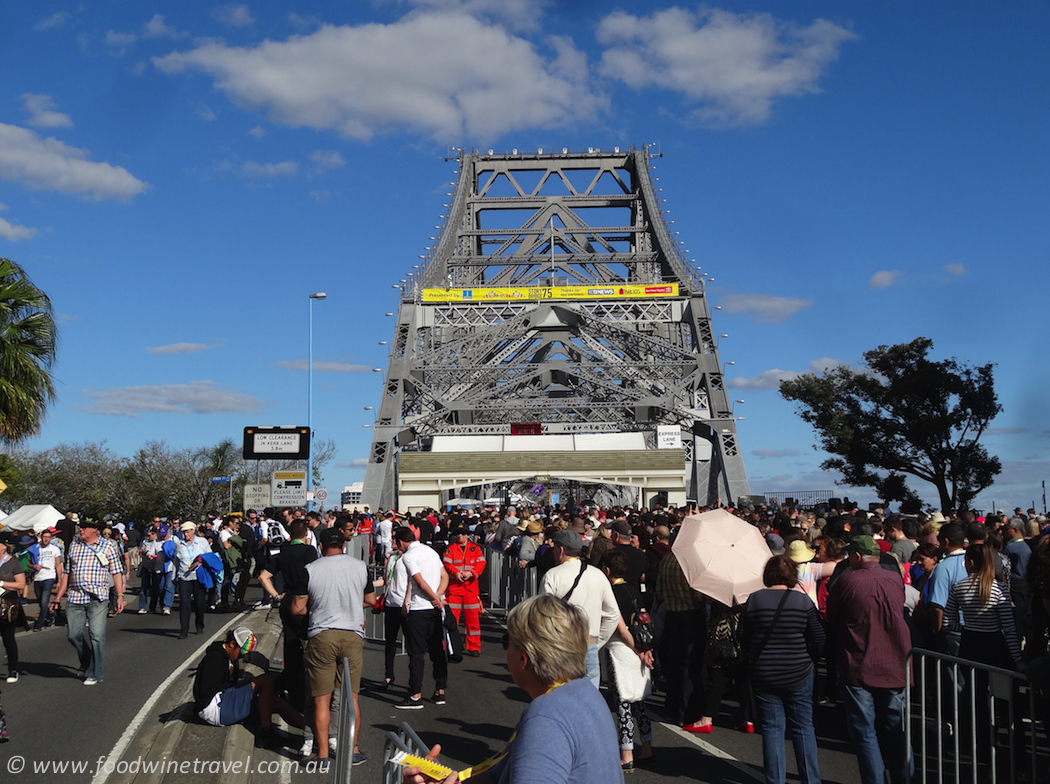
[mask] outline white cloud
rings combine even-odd
[[[326,361],[328,362],[315,361],[312,369],[316,372],[340,372],[344,373],[363,372],[370,372],[373,367],[366,365],[352,364]],[[274,363],[281,367],[292,370],[308,370],[308,360],[282,360]]]
[[[235,27],[246,27],[254,24],[254,20],[247,5],[242,4],[238,5],[227,5],[215,8],[211,11],[214,18],[223,23]]]
[[[740,377],[735,377],[728,382],[728,386],[732,388],[751,389],[779,389],[780,382],[786,380],[793,380],[803,374],[796,371],[789,371],[778,369],[770,369],[752,378]],[[806,372],[822,375],[826,371],[845,364],[835,359],[825,357],[810,362]]]
[[[38,233],[37,229],[19,225],[15,225],[0,217],[0,237],[8,240],[14,242],[31,239]]]
[[[367,458],[359,458],[346,462],[340,462],[336,464],[337,467],[342,468],[366,468],[369,462]]]
[[[753,450],[752,454],[762,459],[769,458],[777,458],[798,456],[800,453],[795,450],[788,448],[780,450],[764,449]]]
[[[880,271],[873,275],[869,281],[868,288],[874,290],[878,290],[886,288],[899,282],[904,273],[896,271]]]
[[[166,355],[180,353],[196,353],[205,351],[214,347],[207,344],[182,342],[155,347],[151,346],[145,349],[146,353],[157,355]]]
[[[248,131],[249,134],[257,138],[260,138],[266,135],[267,131],[260,126],[257,126]]]
[[[57,12],[37,22],[34,26],[34,30],[41,31],[51,29],[63,26],[70,17],[69,12]]]
[[[955,276],[963,276],[968,274],[968,271],[965,265],[960,263],[952,263],[948,264],[945,264],[943,268],[948,274]]]
[[[25,109],[31,115],[28,124],[38,127],[52,128],[57,127],[72,127],[73,123],[68,115],[55,111],[55,105],[53,100],[49,95],[25,93],[21,97]]]
[[[321,173],[327,170],[338,168],[345,166],[346,161],[340,153],[336,151],[320,150],[315,150],[311,156],[311,158],[317,165],[316,173]]]
[[[331,195],[331,191],[327,190],[317,190],[313,191],[310,191],[310,194],[314,199],[317,203],[322,203],[328,200]]]
[[[513,30],[539,30],[543,8],[552,4],[552,0],[408,0],[411,4],[425,11],[458,12],[475,17],[486,17],[498,20]]]
[[[813,305],[811,300],[763,295],[738,294],[723,296],[719,302],[723,309],[729,313],[750,313],[758,323],[775,323],[783,320],[799,310]]]
[[[82,408],[89,413],[122,415],[135,418],[144,413],[208,414],[212,413],[259,412],[266,403],[258,398],[220,388],[210,380],[186,384],[155,385],[112,388],[99,391],[85,390],[83,394],[96,400],[90,405]]]
[[[167,24],[163,15],[156,14],[144,25],[144,38],[153,38],[164,37],[176,39],[185,37],[189,34],[179,32],[175,27]]]
[[[207,122],[215,121],[216,116],[210,107],[203,105],[197,108],[197,116],[201,119]]]
[[[240,168],[243,175],[254,177],[267,177],[293,175],[298,171],[298,164],[293,161],[287,161],[276,163],[268,163],[262,164],[252,161],[247,161]]]
[[[642,18],[616,10],[602,19],[596,35],[599,42],[609,47],[601,57],[600,72],[607,77],[619,79],[638,90],[653,86],[681,92],[689,101],[700,104],[694,113],[700,123],[732,126],[757,124],[769,119],[774,99],[819,92],[817,82],[828,64],[837,59],[842,43],[856,37],[852,32],[822,18],[805,27],[779,20],[767,13],[737,14],[716,9],[693,12],[675,7]]]
[[[88,194],[95,200],[110,199],[126,201],[146,190],[150,186],[131,175],[125,168],[87,160],[88,151],[71,147],[51,137],[43,139],[32,130],[0,123],[0,179],[21,183],[33,189]]]
[[[129,33],[120,33],[110,30],[105,35],[105,42],[120,55],[124,54],[128,47],[137,40],[137,35]]]
[[[794,371],[788,371],[777,369],[771,369],[751,378],[737,377],[730,380],[728,385],[732,388],[753,389],[777,389],[782,380],[793,380],[801,374]]]
[[[273,121],[296,127],[336,130],[345,137],[366,140],[379,132],[409,130],[445,141],[466,136],[478,139],[491,138],[510,130],[566,128],[595,115],[609,103],[590,89],[585,58],[566,37],[548,38],[556,57],[547,60],[526,40],[509,34],[504,28],[464,15],[419,13],[390,24],[369,24],[356,27],[327,25],[307,36],[294,36],[283,42],[267,40],[255,47],[231,47],[214,40],[187,51],[152,59],[157,67],[169,75],[193,69],[212,74],[219,88],[243,108],[265,108]]]
[[[304,17],[294,12],[289,12],[286,17],[289,23],[294,27],[301,30],[309,28],[319,27],[322,23],[316,15],[312,15]]]
[[[809,362],[808,372],[822,374],[826,371],[845,365],[845,363],[836,359],[825,357]]]

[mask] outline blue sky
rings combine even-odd
[[[689,256],[709,272],[721,358],[729,362],[752,492],[834,489],[834,476],[821,473],[813,435],[775,391],[778,378],[836,362],[855,363],[876,345],[932,338],[935,357],[994,364],[1002,412],[984,443],[1004,461],[1004,472],[977,506],[1042,506],[1040,484],[1050,471],[1050,413],[1042,304],[1047,287],[1050,184],[1047,4],[829,2],[682,4],[490,0],[181,4],[111,2],[7,4],[0,13],[0,254],[18,261],[51,297],[61,320],[58,398],[32,448],[99,439],[128,456],[150,438],[178,446],[208,445],[256,424],[305,424],[308,293],[328,292],[314,309],[314,427],[340,446],[323,482],[331,491],[362,478],[381,376],[398,282],[430,242],[456,165],[443,159],[451,146],[509,149],[660,144],[656,175]],[[871,493],[839,488],[856,500]]]

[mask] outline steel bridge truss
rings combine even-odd
[[[650,172],[648,148],[627,151],[496,156],[460,151],[458,179],[438,241],[420,269],[402,288],[397,323],[364,484],[363,503],[388,509],[396,504],[397,452],[425,450],[432,435],[509,434],[514,422],[542,423],[542,433],[643,432],[653,448],[657,425],[682,426],[687,494],[703,503],[737,498],[749,493],[702,280],[683,257],[662,212]],[[628,286],[652,286],[658,294],[616,296]]]

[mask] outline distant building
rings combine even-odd
[[[341,505],[344,510],[352,510],[355,505],[360,508],[363,490],[363,482],[355,482],[352,485],[345,487],[341,494]]]

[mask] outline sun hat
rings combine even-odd
[[[179,530],[184,532],[191,530],[196,531],[197,525],[190,521],[188,521],[181,524]]]
[[[804,563],[812,561],[816,554],[814,550],[809,547],[805,541],[801,540],[794,540],[787,547],[786,553],[791,560],[796,563]]]

